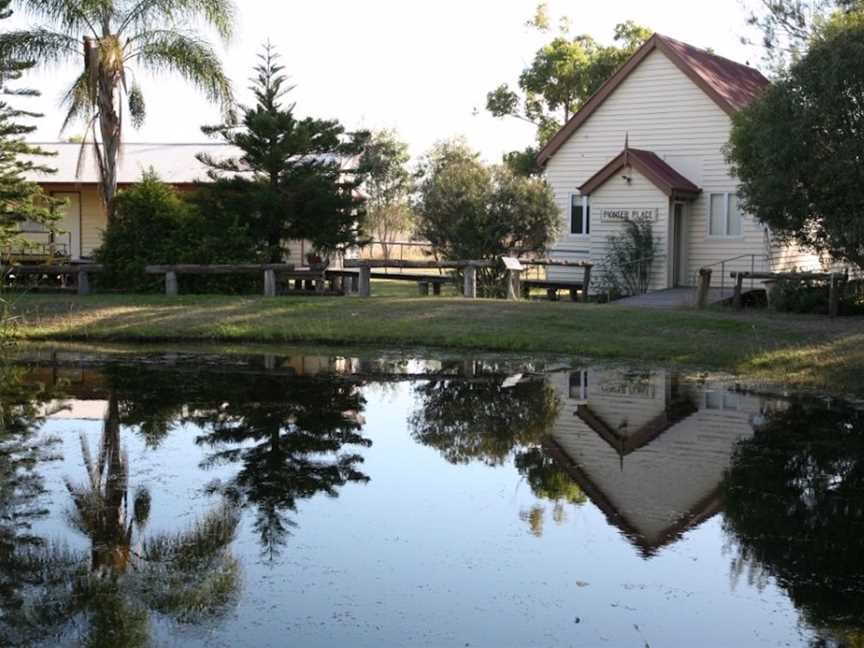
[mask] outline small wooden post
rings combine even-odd
[[[432,285],[432,291],[434,296],[440,296],[442,293],[442,285],[441,283],[436,281]]]
[[[547,296],[548,300],[554,302],[554,301],[558,301],[558,290],[555,288],[547,288]]]
[[[314,284],[316,292],[321,293],[325,292],[326,288],[326,282],[323,276],[321,278],[315,279]]]
[[[368,298],[371,297],[371,268],[367,266],[360,267],[358,292],[360,297]]]
[[[703,268],[699,270],[699,283],[697,301],[697,305],[698,309],[702,310],[706,308],[708,304],[708,297],[710,289],[712,273],[712,270],[708,268]]]
[[[507,300],[518,300],[521,292],[521,270],[508,270],[507,275]]]
[[[510,257],[502,257],[502,261],[506,270],[507,296],[507,300],[519,300],[521,293],[521,274],[524,268],[520,261],[516,258]]]
[[[579,301],[579,297],[577,289],[573,288],[572,287],[569,291],[571,301],[575,302]]]
[[[350,293],[355,294],[359,292],[359,287],[360,277],[359,273],[354,273],[350,278]]]
[[[334,275],[332,278],[332,287],[335,292],[342,293],[344,292],[343,288],[344,282],[344,277],[341,275]]]
[[[85,270],[81,270],[78,274],[78,295],[89,295],[91,291],[90,287],[89,278],[89,273]]]
[[[837,274],[832,272],[830,275],[829,284],[829,317],[833,319],[839,315],[840,288]]]
[[[165,288],[167,296],[178,296],[178,283],[177,276],[176,272],[172,271],[168,271],[165,275]]]
[[[464,285],[463,294],[466,299],[477,299],[476,267],[470,266],[464,267]]]
[[[589,300],[589,293],[591,278],[592,270],[592,266],[586,266],[584,270],[584,276],[582,292],[583,297],[582,301],[587,303]]]
[[[429,282],[425,281],[418,281],[418,293],[421,297],[425,296],[429,296]]]
[[[264,297],[276,297],[276,277],[274,269],[266,269],[264,272]]]
[[[735,309],[739,311],[743,309],[743,281],[744,277],[743,273],[736,273],[736,282],[734,292],[734,297],[733,301]]]

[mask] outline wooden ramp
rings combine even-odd
[[[649,292],[645,294],[621,299],[614,302],[613,304],[630,307],[669,308],[679,308],[695,306],[697,299],[697,289],[688,287],[682,287]],[[733,297],[733,287],[729,286],[723,291],[719,288],[711,288],[708,297],[708,304],[716,304]]]

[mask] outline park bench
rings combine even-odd
[[[549,300],[558,302],[559,298],[558,292],[564,290],[568,291],[572,301],[579,301],[579,293],[583,291],[584,283],[580,281],[562,281],[523,279],[521,283],[523,290],[523,295],[526,299],[529,297],[531,289],[545,289]]]
[[[370,278],[375,279],[382,279],[398,281],[416,282],[420,296],[428,296],[431,288],[432,295],[441,295],[443,285],[456,283],[454,277],[450,275],[437,275],[421,274],[399,273],[392,273],[370,272]]]
[[[95,264],[23,264],[10,266],[0,266],[0,276],[5,284],[11,277],[27,276],[44,277],[61,277],[61,285],[65,288],[66,284],[65,279],[69,277],[76,277],[77,293],[83,295],[88,295],[91,291],[89,278],[90,274],[102,272],[104,266]]]
[[[264,272],[264,296],[276,296],[276,274],[293,281],[294,289],[290,294],[315,295],[320,296],[324,295],[331,296],[344,294],[342,290],[327,289],[327,268],[315,269],[298,268],[290,264],[237,264],[205,265],[186,264],[182,265],[152,265],[145,268],[147,274],[164,274],[166,295],[175,296],[179,293],[177,277],[182,274],[201,275],[255,274]]]

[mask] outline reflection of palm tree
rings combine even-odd
[[[19,561],[28,566],[32,604],[17,613],[22,644],[63,631],[65,637],[84,621],[86,631],[80,643],[90,646],[140,646],[148,642],[149,614],[151,610],[183,622],[194,622],[202,618],[223,613],[233,600],[240,581],[239,565],[227,549],[234,538],[239,521],[238,509],[227,503],[218,506],[185,531],[141,538],[133,550],[133,532],[142,536],[150,514],[150,497],[146,490],[140,489],[128,511],[128,463],[120,438],[119,411],[116,398],[111,398],[96,460],[91,457],[87,442],[82,437],[82,451],[88,479],[82,486],[66,482],[74,504],[69,516],[71,525],[91,541],[90,560],[55,543],[20,554]]]

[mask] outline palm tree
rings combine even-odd
[[[62,131],[77,120],[85,123],[85,143],[91,134],[102,182],[102,193],[111,220],[117,185],[117,161],[120,150],[125,106],[136,129],[146,117],[146,105],[135,73],[139,70],[157,73],[172,72],[179,75],[228,113],[233,103],[232,88],[214,48],[192,26],[199,24],[211,28],[227,43],[231,38],[234,24],[234,7],[231,0],[16,0],[23,10],[41,22],[39,27],[0,34],[0,60],[26,60],[45,66],[71,62],[82,63],[82,70],[64,95],[63,105],[67,112]]]

